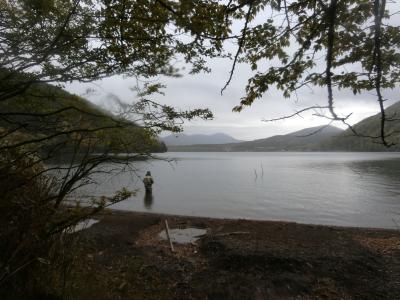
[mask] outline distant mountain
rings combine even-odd
[[[235,143],[242,142],[226,134],[222,133],[210,134],[212,135],[198,134],[189,135],[181,133],[167,136],[163,140],[167,146],[180,146],[184,145],[203,144],[218,144]]]
[[[256,152],[279,151],[314,151],[321,150],[321,144],[328,141],[334,137],[340,135],[343,131],[343,130],[333,126],[319,126],[317,127],[308,128],[284,135],[279,135],[263,139],[259,139],[251,141],[237,143],[215,144],[203,144],[180,146],[168,146],[169,151],[193,152],[198,151],[210,152],[214,151],[217,152],[236,152],[247,151]]]
[[[323,143],[323,149],[327,149],[341,151],[400,151],[400,102],[396,102],[396,103],[386,108],[385,111],[387,121],[385,125],[385,130],[388,142],[397,144],[389,148],[386,147],[381,144],[379,139],[374,139],[366,137],[355,136],[353,132],[349,129],[348,129],[341,134],[329,141]],[[367,118],[354,125],[353,127],[358,134],[362,136],[380,136],[380,127],[381,115],[378,114]]]
[[[244,142],[222,142],[218,143],[210,142],[207,143],[195,141],[190,145],[190,139],[181,144],[170,144],[167,151],[190,152],[239,152],[243,151],[256,152],[279,151],[400,151],[400,101],[385,109],[387,121],[385,127],[388,143],[396,144],[389,148],[382,145],[380,140],[372,138],[380,135],[380,114],[369,117],[356,124],[353,127],[360,136],[356,136],[350,129],[344,130],[331,126],[320,126],[305,129],[284,135],[279,135],[267,138]]]

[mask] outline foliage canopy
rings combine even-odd
[[[159,82],[152,82],[158,76],[180,76],[180,70],[175,66],[181,61],[190,66],[190,74],[210,70],[206,62],[217,57],[232,58],[231,72],[221,93],[229,86],[238,63],[248,63],[254,72],[245,89],[245,95],[233,110],[240,111],[262,97],[269,88],[277,87],[286,98],[305,86],[325,86],[328,94],[326,105],[309,107],[296,113],[317,109],[326,112],[321,115],[331,121],[347,122],[348,116],[341,116],[335,111],[334,96],[336,89],[349,89],[356,95],[373,90],[381,110],[379,133],[368,137],[387,146],[392,146],[391,133],[386,131],[386,123],[399,121],[399,117],[384,114],[385,89],[398,88],[400,79],[400,27],[393,22],[398,15],[384,0],[206,0],[202,1],[180,0],[0,0],[0,153],[1,189],[14,177],[22,196],[32,190],[31,197],[21,198],[8,189],[3,191],[0,206],[5,224],[9,221],[22,226],[4,233],[12,236],[17,231],[22,237],[28,225],[20,220],[30,220],[25,216],[43,211],[46,215],[39,219],[38,231],[31,234],[23,248],[15,247],[20,241],[5,246],[10,250],[0,265],[0,283],[37,258],[26,250],[37,242],[36,236],[51,233],[47,229],[59,215],[60,204],[68,193],[78,187],[83,179],[87,180],[96,167],[103,163],[120,160],[109,156],[110,148],[104,149],[100,156],[91,156],[98,149],[91,143],[127,126],[140,126],[144,131],[139,134],[146,140],[154,140],[156,134],[163,130],[179,131],[181,120],[197,117],[208,119],[213,117],[208,109],[182,111],[154,102],[151,96],[163,87]],[[64,94],[59,91],[44,95],[41,91],[37,101],[32,100],[40,89],[52,90],[47,83],[88,82],[114,75],[124,75],[147,81],[138,94],[138,102],[126,110],[128,119],[110,117],[106,121],[87,122],[94,119],[92,108],[72,104],[62,108],[55,106],[50,110],[43,110],[42,102],[50,100],[59,103]],[[42,154],[45,147],[48,154],[56,153],[66,144],[74,150],[70,164],[56,167],[67,170],[57,190],[43,183],[41,176],[47,171],[42,168],[48,156]],[[72,129],[63,121],[70,111],[80,111],[82,122]],[[86,212],[65,219],[57,228],[58,233],[84,216]],[[37,203],[25,214],[15,214],[19,219],[15,220],[12,213],[28,203]],[[111,201],[119,201],[129,196],[129,192],[123,191]],[[225,45],[232,41],[237,45],[235,52]],[[105,202],[99,201],[95,210],[105,208]],[[118,141],[110,144],[111,148],[118,147],[122,144]],[[26,111],[31,106],[39,107],[39,111]],[[40,126],[40,136],[32,134]],[[398,0],[388,4],[395,8]],[[362,135],[349,125],[354,134]],[[143,152],[139,146],[136,152]]]

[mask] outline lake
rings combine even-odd
[[[135,162],[133,170],[127,170],[110,175],[100,174],[96,177],[97,183],[84,187],[79,193],[80,197],[85,198],[94,196],[109,195],[124,186],[130,189],[141,188],[135,196],[113,206],[117,209],[161,213],[224,218],[235,218],[294,221],[304,223],[367,227],[395,228],[400,225],[400,153],[335,153],[317,152],[297,153],[293,152],[241,153],[169,153],[157,155],[162,159],[171,158],[175,161],[155,160]],[[143,185],[138,176],[142,177],[150,169],[155,181],[152,197],[146,197],[143,191]]]

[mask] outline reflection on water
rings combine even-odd
[[[188,215],[216,217],[295,221],[307,223],[375,227],[396,228],[393,219],[400,221],[400,153],[286,153],[167,153],[162,156],[178,159],[173,163],[157,160],[146,162],[137,162],[135,166],[139,175],[143,175],[150,169],[155,180],[152,191],[156,196],[156,202],[152,194],[146,195],[142,189],[136,196],[115,205],[117,209]],[[87,187],[79,194],[93,196],[108,195],[122,187],[133,189],[142,186],[141,180],[134,179],[131,174],[120,173],[113,176],[99,175],[98,180],[101,184]]]
[[[378,175],[383,177],[387,180],[391,180],[398,181],[400,177],[400,159],[388,159],[386,160],[381,160],[359,161],[353,162],[349,164],[350,168],[355,172],[361,175],[367,174],[368,175]]]
[[[144,194],[143,203],[144,201],[144,206],[147,210],[151,211],[154,199],[153,194],[152,192],[145,192]]]

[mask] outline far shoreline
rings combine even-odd
[[[343,225],[322,224],[312,223],[306,223],[295,221],[282,220],[264,219],[249,218],[231,217],[219,217],[199,216],[180,214],[174,214],[155,212],[136,211],[110,208],[106,208],[104,211],[100,212],[98,216],[104,216],[109,215],[131,217],[133,218],[138,216],[149,217],[155,217],[163,219],[189,219],[201,221],[226,222],[230,222],[239,221],[256,223],[261,222],[261,223],[280,224],[291,224],[300,226],[311,227],[322,227],[335,229],[352,230],[360,230],[385,231],[389,231],[400,232],[400,227],[396,227],[394,222],[394,228],[378,227],[355,226]],[[96,219],[96,215],[92,218]]]

